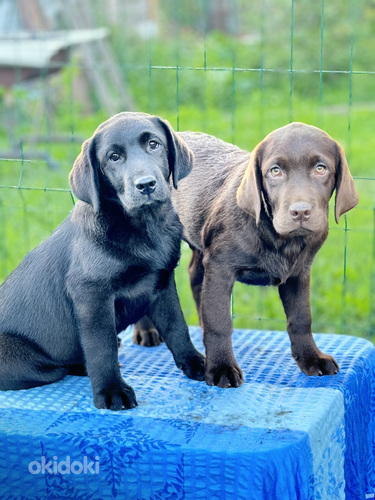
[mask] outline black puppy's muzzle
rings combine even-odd
[[[157,184],[155,177],[151,176],[145,176],[140,178],[135,181],[135,188],[141,193],[145,195],[149,195],[155,191]]]

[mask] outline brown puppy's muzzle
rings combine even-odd
[[[310,217],[312,211],[312,207],[310,204],[303,202],[299,202],[297,203],[293,203],[289,208],[289,212],[293,220],[298,223],[298,222],[302,223],[307,221]]]
[[[290,199],[290,195],[282,195],[281,199],[275,200],[271,206],[272,210],[273,224],[275,231],[283,238],[300,234],[307,234],[306,231],[311,234],[315,233],[318,234],[327,230],[328,226],[328,197],[324,201],[319,203],[315,202],[314,197],[315,193],[311,189],[305,199]],[[315,198],[319,197],[317,192]],[[289,193],[291,188],[287,191]]]

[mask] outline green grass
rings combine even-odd
[[[374,217],[375,181],[365,179],[374,176],[371,146],[371,132],[375,127],[373,112],[353,106],[351,117],[351,139],[348,143],[346,106],[342,105],[342,114],[325,112],[321,116],[326,130],[350,152],[350,165],[360,197],[360,204],[336,225],[332,216],[333,200],[332,200],[329,237],[314,261],[312,272],[311,299],[314,331],[345,333],[374,339],[375,321],[373,306],[375,295],[374,278],[375,246]],[[52,230],[67,216],[73,205],[68,183],[68,173],[81,146],[70,142],[67,146],[49,144],[49,150],[60,163],[60,171],[51,171],[43,161],[24,162],[0,161],[1,185],[10,186],[0,188],[0,220],[2,237],[0,243],[0,275],[3,279],[20,261],[27,252],[49,235]],[[261,288],[235,284],[233,310],[235,327],[247,328],[285,330],[285,318],[276,288]],[[262,111],[253,104],[253,113],[250,118],[246,109],[236,109],[234,137],[236,143],[243,148],[252,149],[260,138],[259,121]],[[181,261],[176,273],[177,284],[184,313],[189,324],[197,324],[197,317],[188,282],[187,267],[191,252],[184,243]],[[231,114],[210,110],[205,119],[206,131],[230,141],[233,132]],[[201,109],[190,107],[180,107],[179,114],[180,129],[199,129],[202,118]],[[287,122],[285,106],[280,108],[275,105],[268,110],[262,124],[265,133]],[[313,107],[306,102],[294,103],[295,119],[315,124]],[[86,137],[91,135],[97,124],[91,117],[85,125],[83,121],[78,132]],[[158,111],[176,126],[176,114]]]
[[[351,74],[347,72],[350,67],[351,34],[346,11],[337,16],[337,7],[326,6],[323,60],[320,62],[320,4],[295,5],[294,74],[290,74],[290,14],[280,7],[277,32],[268,15],[263,19],[255,4],[247,7],[243,2],[243,8],[252,33],[264,34],[254,43],[228,37],[216,32],[198,33],[189,25],[178,33],[168,28],[162,36],[147,43],[137,41],[133,34],[125,34],[122,28],[113,31],[112,38],[122,68],[139,110],[160,115],[169,120],[175,129],[204,131],[250,150],[271,131],[292,121],[300,121],[321,127],[343,146],[360,196],[359,206],[342,218],[339,225],[334,222],[331,211],[329,237],[314,261],[312,269],[311,299],[314,331],[346,333],[375,339],[375,233],[374,225],[375,195],[375,173],[373,155],[373,132],[375,128],[374,74]],[[67,216],[74,203],[69,192],[68,175],[81,146],[75,143],[55,144],[47,142],[36,147],[47,152],[61,165],[58,171],[51,171],[43,161],[23,162],[0,161],[0,187],[0,197],[0,279],[4,279],[28,251],[44,239]],[[43,83],[39,94],[17,89],[13,94],[18,125],[14,131],[17,137],[37,131],[48,135],[51,131],[73,136],[90,137],[100,122],[107,118],[101,111],[84,116],[78,103],[72,99],[72,82],[80,70],[74,59],[73,64],[62,72],[52,86],[55,93],[53,124],[45,115],[41,106],[43,99]],[[277,289],[253,287],[235,284],[233,305],[234,325],[242,328],[285,329],[285,320]],[[176,272],[178,288],[183,309],[189,324],[197,324],[197,317],[190,290],[186,268],[189,260],[189,249],[184,244],[181,262]],[[356,31],[353,66],[354,71],[372,67],[374,53],[370,51],[369,24]],[[6,119],[0,129],[0,145],[2,150],[8,145]],[[306,11],[315,17],[311,22],[305,23]],[[322,69],[334,69],[331,73],[319,73],[320,64]],[[170,15],[175,15],[172,4],[168,1]],[[24,143],[23,148],[26,153],[31,146]],[[263,33],[259,24],[266,22]]]

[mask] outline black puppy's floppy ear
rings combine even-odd
[[[350,173],[345,154],[343,149],[336,141],[336,145],[338,149],[338,158],[336,164],[336,179],[335,218],[336,222],[338,224],[340,216],[356,206],[359,200],[358,194],[352,177]]]
[[[172,176],[174,189],[177,189],[178,181],[185,177],[189,174],[193,167],[194,156],[191,150],[182,138],[178,136],[171,126],[168,121],[157,117],[157,122],[161,125],[167,137],[168,143],[168,157],[169,165]]]
[[[237,203],[241,209],[247,212],[256,219],[256,224],[259,223],[262,201],[262,182],[261,159],[263,148],[263,140],[251,154],[250,161],[246,169],[240,185],[237,191]]]
[[[99,209],[99,186],[97,162],[95,151],[96,146],[94,137],[85,141],[82,145],[82,149],[75,162],[69,176],[70,183],[73,194],[80,200],[90,204],[94,209],[97,213]]]

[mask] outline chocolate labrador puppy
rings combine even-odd
[[[243,374],[234,357],[231,340],[232,322],[230,311],[230,298],[235,281],[253,285],[276,285],[285,310],[293,357],[302,371],[308,375],[334,375],[340,370],[335,360],[318,349],[312,336],[309,298],[310,288],[310,265],[328,235],[328,202],[336,189],[335,220],[358,204],[358,197],[342,147],[322,130],[302,123],[292,123],[269,134],[251,154],[207,134],[185,133],[180,134],[194,152],[195,164],[192,172],[181,184],[173,199],[184,227],[184,238],[193,250],[189,270],[192,289],[202,325],[206,350],[205,375],[208,384],[223,387],[237,387],[243,383]],[[146,335],[143,319],[136,327],[136,333]]]
[[[117,334],[147,313],[163,336],[174,357],[177,366],[190,378],[204,380],[203,356],[198,353],[191,342],[175,288],[174,269],[179,259],[182,226],[171,202],[171,176],[174,188],[192,169],[193,155],[185,142],[160,118],[140,113],[120,113],[100,125],[92,137],[84,143],[70,175],[72,191],[79,200],[68,218],[40,245],[28,254],[0,287],[0,390],[24,389],[57,381],[69,373],[87,373],[91,379],[95,407],[116,410],[134,407],[137,403],[133,389],[123,381],[118,364]]]

